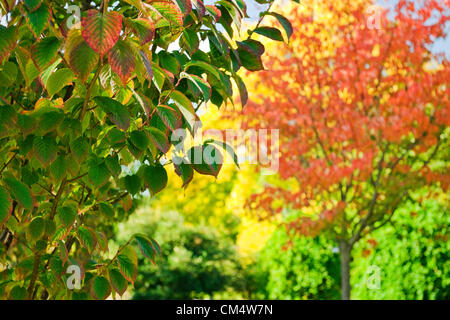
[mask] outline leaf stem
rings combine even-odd
[[[93,88],[96,81],[101,71],[102,65],[102,60],[100,57],[97,69],[95,74],[88,86],[85,99],[83,105],[80,115],[80,121],[82,121],[86,113],[88,104],[90,100]]]

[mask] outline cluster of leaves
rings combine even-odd
[[[99,298],[106,298],[110,292],[121,294],[136,277],[137,255],[131,244],[136,243],[143,255],[153,260],[160,252],[154,240],[139,236],[134,237],[111,258],[107,244],[117,222],[126,219],[136,206],[138,194],[147,190],[152,194],[159,192],[167,185],[167,172],[162,160],[171,148],[173,131],[182,129],[194,134],[198,120],[196,111],[201,104],[209,101],[218,106],[232,99],[233,89],[231,79],[235,81],[245,105],[247,95],[244,83],[236,73],[242,66],[249,70],[262,70],[261,56],[265,46],[251,38],[237,43],[232,40],[246,14],[246,6],[242,0],[220,0],[214,5],[204,5],[201,0],[136,0],[116,1],[111,5],[106,1],[86,1],[6,0],[0,2],[2,16],[6,16],[6,26],[0,26],[0,241],[0,263],[8,268],[0,273],[1,296],[7,298]],[[192,163],[188,157],[208,145],[201,145],[184,155],[185,162],[173,166],[186,187],[195,173],[217,176],[222,165],[218,163]],[[78,265],[82,271],[82,290],[67,291],[65,271],[68,265]],[[70,15],[66,9],[70,4],[81,8],[81,19]],[[275,15],[289,34],[290,24],[285,18],[274,13],[269,14]],[[268,37],[277,32],[273,28],[265,31]],[[179,45],[180,50],[168,50],[171,44]],[[220,150],[213,146],[214,155],[221,155]],[[202,49],[205,42],[209,43],[209,49]],[[224,33],[219,31],[219,25],[225,29]]]

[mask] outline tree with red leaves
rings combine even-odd
[[[429,49],[436,38],[445,37],[444,28],[449,19],[449,1],[429,0],[419,4],[415,1],[400,0],[391,13],[384,9],[374,7],[370,0],[344,0],[337,2],[319,0],[291,8],[286,7],[284,14],[292,20],[294,31],[289,45],[279,43],[265,58],[266,71],[258,73],[250,92],[250,101],[243,113],[247,116],[243,127],[258,127],[280,129],[280,179],[297,181],[298,190],[269,186],[249,200],[253,207],[268,213],[268,218],[282,210],[274,204],[282,198],[286,206],[299,211],[300,215],[286,223],[288,230],[294,234],[314,236],[324,232],[338,243],[341,259],[341,286],[343,299],[350,299],[350,266],[352,250],[356,242],[372,231],[392,221],[396,208],[405,198],[414,196],[413,191],[425,186],[436,186],[447,192],[449,182],[448,163],[450,110],[449,91],[450,76],[449,61],[444,55],[435,54]]]

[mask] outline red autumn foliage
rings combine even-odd
[[[279,187],[267,186],[264,192],[253,196],[249,202],[253,208],[271,215],[281,212],[281,208],[274,208],[273,201],[282,199],[293,209],[311,208],[318,214],[305,216],[287,223],[288,229],[299,234],[314,235],[327,229],[338,241],[345,241],[351,246],[366,233],[383,225],[390,220],[397,206],[410,191],[425,185],[437,184],[445,191],[449,185],[448,165],[436,167],[430,166],[436,158],[445,157],[445,150],[448,146],[448,127],[450,123],[450,106],[449,93],[450,73],[449,62],[445,55],[433,53],[430,49],[436,38],[445,37],[445,25],[449,20],[449,1],[429,0],[420,6],[406,0],[399,1],[392,15],[386,9],[380,13],[380,29],[369,28],[367,21],[371,18],[367,10],[372,1],[343,0],[338,2],[318,1],[331,19],[313,19],[307,3],[286,13],[293,25],[294,32],[289,45],[281,44],[269,51],[264,61],[267,71],[260,72],[248,105],[243,112],[245,118],[244,127],[280,129],[280,159],[279,176],[283,179],[296,179],[300,191],[287,190]]]

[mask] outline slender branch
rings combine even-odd
[[[2,174],[2,173],[6,168],[13,160],[16,157],[17,153],[16,151],[13,156],[6,162],[0,170],[0,174]]]
[[[102,67],[102,61],[100,57],[97,69],[95,74],[91,81],[88,85],[84,102],[81,110],[80,117],[80,121],[82,121],[84,117],[87,110],[87,107],[90,100],[93,88],[98,77],[101,71]]]

